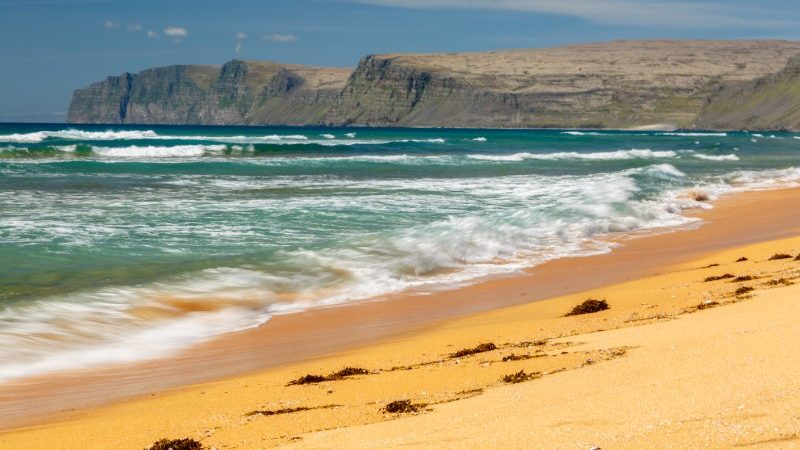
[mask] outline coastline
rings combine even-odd
[[[561,259],[535,267],[515,276],[491,279],[473,285],[426,295],[396,295],[372,301],[275,317],[259,329],[225,335],[170,358],[110,368],[50,375],[12,382],[0,387],[0,430],[65,418],[64,411],[81,410],[197,383],[237,376],[317,358],[381,342],[395,340],[431,329],[450,319],[561,296],[657,274],[676,264],[722,249],[788,237],[800,234],[800,213],[795,207],[800,188],[769,191],[754,191],[728,196],[716,202],[715,209],[693,213],[706,222],[699,228],[630,239],[610,253],[593,256]]]
[[[738,132],[775,133],[798,133],[800,129],[782,128],[755,128],[751,129],[731,128],[684,128],[665,123],[648,124],[630,127],[610,127],[602,128],[580,127],[513,127],[425,126],[404,125],[400,126],[393,126],[389,124],[374,125],[364,124],[348,125],[310,124],[296,125],[264,124],[249,124],[243,123],[231,125],[202,125],[203,127],[233,128],[248,128],[252,129],[265,128],[305,129],[316,128],[354,130],[361,129],[370,130],[377,129],[400,130],[404,129],[415,130],[430,130],[445,129],[477,131],[483,130],[494,131],[547,131],[626,132],[717,132],[734,133]],[[139,128],[146,127],[196,127],[201,125],[183,124],[164,124],[130,123],[121,124],[107,123],[93,123],[71,122],[0,122],[4,124],[15,125],[57,125],[124,128],[131,127]]]
[[[576,282],[574,294],[555,294],[540,302],[508,297],[519,304],[438,322],[296,363],[143,396],[105,406],[70,412],[44,424],[0,433],[0,443],[19,448],[105,448],[112,441],[120,448],[142,448],[160,438],[194,437],[209,446],[232,448],[269,447],[284,444],[314,448],[334,446],[422,447],[435,441],[456,448],[468,442],[512,446],[533,435],[540,444],[581,446],[601,444],[630,449],[645,442],[691,444],[699,431],[712,431],[706,444],[713,446],[794,441],[789,412],[798,398],[781,394],[797,388],[789,375],[797,366],[788,346],[798,314],[797,296],[800,267],[793,259],[771,261],[773,253],[800,251],[800,217],[788,207],[800,194],[798,189],[750,193],[723,199],[716,209],[702,214],[709,223],[700,229],[635,239],[612,253],[559,264],[546,270],[551,276]],[[529,287],[536,274],[497,280],[455,291],[461,295],[495,293],[498,297]],[[307,386],[287,386],[287,382],[305,374],[330,373],[348,366],[368,368],[370,374]],[[562,317],[572,306],[588,297],[609,299],[611,310],[579,317]],[[381,405],[400,398],[430,405],[415,415],[393,415],[379,412]],[[483,342],[497,343],[498,350],[455,359],[447,354]],[[516,370],[537,374],[535,379],[513,386],[497,381]],[[753,277],[741,282],[726,280],[707,282],[706,278],[728,272]],[[319,322],[336,318],[343,308],[333,308],[313,318]],[[270,418],[247,412],[303,409]],[[606,282],[594,276],[600,272],[623,280]],[[736,287],[754,287],[754,293],[732,294]],[[251,344],[261,335],[235,336]],[[665,256],[656,251],[664,244],[671,249]],[[758,369],[762,375],[752,378],[750,371]],[[392,306],[391,301],[366,305]],[[511,354],[525,357],[507,362]]]

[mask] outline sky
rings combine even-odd
[[[221,64],[234,58],[327,66],[352,67],[366,54],[406,52],[453,52],[516,48],[529,48],[620,39],[671,38],[690,39],[800,39],[800,6],[796,0],[555,0],[134,0],[0,0],[0,122],[63,122],[72,91],[109,76],[170,64]]]

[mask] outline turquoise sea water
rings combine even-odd
[[[217,334],[259,325],[276,314],[359,300],[405,289],[428,291],[498,273],[508,273],[560,257],[609,251],[609,235],[693,225],[682,211],[710,206],[701,200],[743,190],[775,188],[800,183],[800,141],[795,134],[618,132],[416,129],[376,129],[26,125],[0,124],[0,381],[45,372],[141,359],[167,354]]]

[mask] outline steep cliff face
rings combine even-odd
[[[133,77],[130,73],[125,73],[119,76],[110,76],[104,81],[95,83],[86,88],[74,91],[68,114],[68,123],[124,123],[127,112],[127,105]]]
[[[718,86],[750,80],[778,71],[791,56],[800,53],[800,43],[783,41],[620,41],[615,42],[530,50],[518,50],[478,53],[423,55],[380,55],[363,58],[327,118],[332,123],[379,125],[525,127],[631,127],[658,124],[675,127],[689,127],[706,99]]]
[[[267,62],[247,62],[234,60],[222,66],[174,66],[151,69],[135,74],[123,74],[74,92],[67,120],[72,123],[185,124],[253,124],[258,123],[291,124],[319,123],[344,85],[350,71],[339,69],[323,69],[276,64]]]
[[[708,100],[695,121],[697,127],[720,129],[787,130],[800,130],[800,56],[791,59],[783,70],[778,73],[747,82],[726,85],[717,90]]]
[[[354,71],[254,62],[232,61],[219,68],[207,66],[174,66],[114,77],[75,92],[68,119],[72,122],[222,124],[298,124],[482,127],[568,127],[619,128],[654,125],[669,127],[704,126],[697,113],[708,110],[708,97],[781,71],[792,56],[800,54],[800,42],[780,41],[620,41],[543,49],[451,54],[407,55],[374,55],[363,58]]]
[[[475,77],[474,74],[422,66],[396,57],[371,56],[364,59],[354,72],[328,117],[329,123],[376,125],[435,126],[466,127],[470,126],[493,127],[520,127],[524,126],[547,127],[608,127],[612,123],[597,117],[595,112],[614,102],[613,90],[591,88],[575,92],[554,92],[546,91],[520,92],[497,85],[502,79],[487,75]]]

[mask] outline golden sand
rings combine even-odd
[[[192,437],[212,449],[252,449],[286,445],[307,448],[419,447],[424,448],[704,448],[800,446],[800,354],[795,350],[800,342],[800,261],[793,260],[800,251],[800,236],[731,248],[664,269],[662,273],[614,285],[447,321],[428,329],[342,353],[243,376],[161,392],[121,403],[62,414],[55,422],[0,433],[0,449],[144,449],[158,439]],[[304,375],[330,375],[346,367],[364,368],[370,373],[310,384],[286,385]],[[568,318],[563,315],[588,298],[606,299],[612,309]],[[419,411],[392,415],[382,410],[389,402],[407,400]],[[454,358],[457,351],[492,342],[498,349]],[[505,383],[503,377],[520,373],[521,383]],[[769,260],[776,253],[791,254],[792,258]],[[734,276],[711,281],[704,280],[728,274]]]

